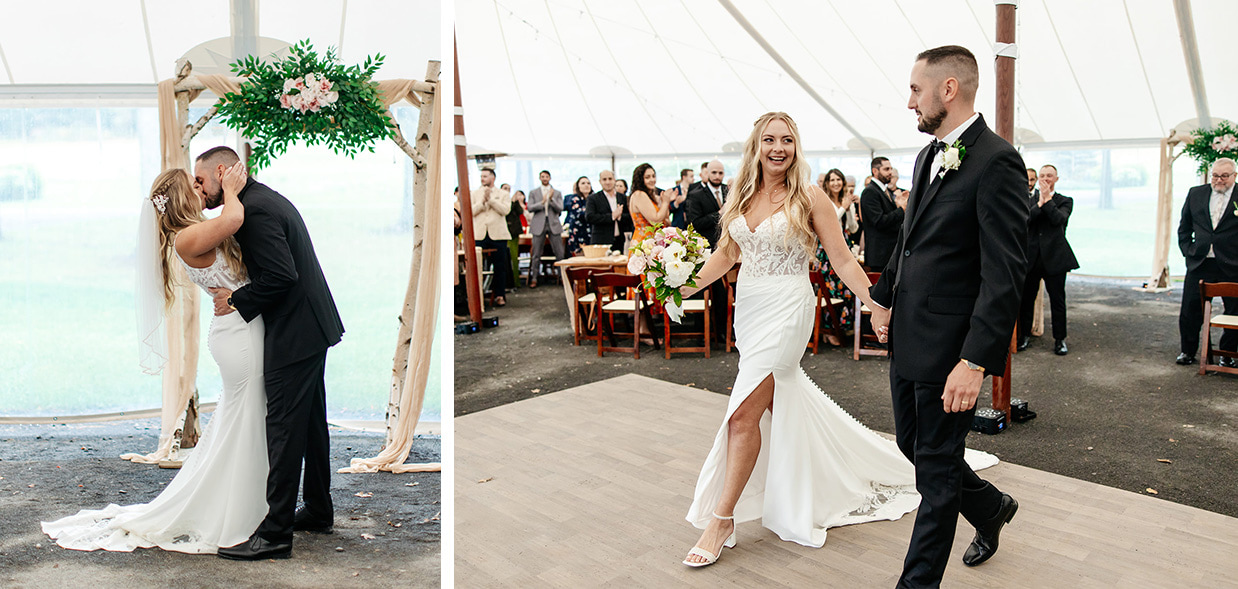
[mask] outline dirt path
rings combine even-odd
[[[1198,376],[1197,366],[1181,367],[1172,362],[1178,351],[1177,312],[1181,292],[1153,295],[1132,291],[1133,284],[1071,277],[1067,285],[1070,354],[1062,358],[1051,354],[1052,336],[1035,337],[1031,349],[1016,356],[1012,376],[1014,397],[1026,399],[1040,417],[993,437],[972,433],[968,444],[1014,463],[1140,493],[1153,488],[1160,498],[1238,517],[1238,496],[1234,492],[1234,473],[1238,471],[1238,379],[1227,375]],[[562,289],[549,285],[534,290],[522,289],[509,298],[509,306],[487,314],[500,317],[501,327],[473,335],[455,336],[455,411],[461,415],[631,372],[727,395],[735,375],[738,355],[715,347],[712,360],[691,353],[665,360],[659,351],[645,346],[640,360],[613,352],[599,359],[594,348],[573,346]],[[843,407],[875,430],[892,432],[887,361],[883,359],[852,360],[849,349],[831,348],[801,361],[808,374]]]

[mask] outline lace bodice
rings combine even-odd
[[[202,287],[204,291],[209,288],[226,288],[234,291],[249,283],[248,279],[239,279],[228,265],[221,249],[217,248],[214,262],[208,268],[195,268],[188,265],[178,254],[177,257],[181,262],[186,271],[189,278],[192,282]]]
[[[730,234],[739,246],[743,258],[739,278],[761,278],[779,276],[808,276],[811,257],[800,244],[793,240],[784,239],[789,231],[789,222],[784,211],[780,210],[758,225],[755,232],[750,231],[743,214],[736,218],[729,227]]]

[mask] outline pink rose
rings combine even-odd
[[[628,272],[633,275],[637,275],[643,273],[646,267],[646,259],[642,256],[634,255],[629,258],[627,266]]]
[[[664,250],[666,246],[659,244],[652,249],[651,254],[656,259]]]
[[[291,96],[287,94],[282,94],[279,100],[280,103],[283,108],[291,109],[292,108]]]

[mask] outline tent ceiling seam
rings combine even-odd
[[[1123,5],[1124,11],[1130,32],[1132,41],[1135,47],[1136,53],[1145,81],[1157,120],[1158,128],[1164,131],[1168,128],[1164,124],[1150,79],[1149,74],[1144,61],[1138,39],[1136,35],[1131,17],[1127,0],[1123,0]]]
[[[704,28],[696,18],[692,11],[688,10],[689,16],[713,49],[716,54],[733,74],[735,79],[750,93],[762,110],[769,111],[769,107],[755,91],[739,73],[735,68],[730,59],[723,54],[721,50],[714,42],[708,31]],[[683,0],[681,0],[681,5],[683,5]]]
[[[1076,72],[1075,71],[1070,57],[1065,48],[1052,16],[1047,5],[1041,4],[1044,10],[1054,36],[1065,59],[1073,80],[1096,132],[1099,139],[1104,139],[1104,135],[1101,130]]]
[[[141,0],[140,5],[142,20],[145,36],[146,45],[148,52],[148,58],[150,62],[152,76],[152,80],[156,83],[160,82],[154,52],[146,6],[146,0]]]
[[[340,24],[339,36],[338,40],[337,51],[339,55],[343,55],[344,49],[345,32],[346,18],[348,10],[348,0],[343,0],[342,2]]]
[[[876,152],[874,146],[816,92],[778,53],[760,34],[755,28],[734,5],[730,0],[718,0],[732,16],[749,34],[792,79],[848,131],[872,152]]]
[[[764,0],[767,6],[778,18],[791,35],[825,74],[836,87],[840,88],[844,87],[833,75],[830,71],[816,56],[816,52],[809,49],[808,47],[782,17],[781,13],[775,10],[768,0]],[[864,117],[872,124],[876,132],[882,132],[882,127],[868,112],[850,92],[843,92],[844,96],[850,100],[860,113]],[[886,139],[890,139],[887,135]]]
[[[836,8],[832,0],[828,0],[827,4],[837,17],[837,22],[842,23],[844,27],[853,38],[856,43],[868,58],[875,68],[890,85],[894,92],[895,96],[901,97],[902,90],[889,76],[880,63],[868,50],[866,45],[860,37],[855,32],[847,21]]]
[[[682,78],[686,81],[690,79],[688,75],[683,69],[665,41],[663,36],[655,34],[655,38],[666,53],[674,66]],[[708,101],[701,95],[699,90],[694,84],[688,83],[688,85],[700,101],[704,108],[714,119],[721,129],[725,129],[726,127],[722,120],[713,109]],[[654,24],[644,10],[642,5],[638,3],[637,7],[643,17],[652,31],[654,28]],[[686,12],[688,8],[684,5]],[[591,10],[590,14],[592,18]]]
[[[570,74],[577,89],[579,95],[598,133],[604,144],[609,145],[610,144],[592,107],[592,102],[588,98],[580,84],[579,79],[571,62],[567,49],[559,32],[552,8],[547,0],[545,4],[551,26]],[[653,119],[652,114],[646,109],[646,113],[650,116],[651,122]]]
[[[494,0],[493,4],[495,8],[496,20],[505,55],[509,68],[512,79],[515,97],[521,109],[531,139],[535,148],[539,147],[537,137],[539,136],[534,132],[533,125],[523,99],[523,95],[519,90],[520,81],[516,74],[514,66],[511,57],[511,52],[508,45],[503,24],[503,19],[500,13],[498,1]],[[499,149],[496,147],[492,146],[493,149]]]
[[[14,79],[12,71],[7,60],[7,57],[4,51],[3,47],[3,43],[0,43],[0,63],[2,63],[5,70],[6,75],[10,84],[14,84],[16,83]]]
[[[928,44],[919,33],[912,20],[908,16],[898,0],[893,0],[896,7],[905,20],[922,47],[928,49]]]

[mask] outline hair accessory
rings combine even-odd
[[[151,197],[151,199],[157,210],[161,213],[166,213],[166,204],[168,200],[167,196],[164,194],[156,194]]]

